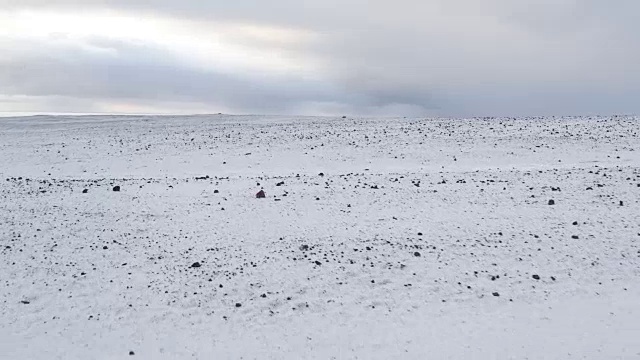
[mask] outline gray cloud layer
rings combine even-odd
[[[640,94],[640,27],[633,18],[640,12],[640,3],[634,1],[560,0],[492,0],[479,2],[470,0],[396,1],[279,0],[266,2],[246,1],[74,1],[0,0],[1,9],[47,9],[88,13],[103,9],[114,9],[141,17],[160,16],[186,20],[251,24],[303,30],[319,35],[309,43],[290,45],[282,50],[316,60],[322,64],[323,73],[313,79],[293,74],[289,76],[263,76],[197,68],[165,49],[150,45],[103,38],[90,39],[90,46],[115,50],[118,56],[107,56],[61,41],[22,41],[19,45],[9,39],[0,58],[0,94],[77,100],[64,103],[84,107],[76,111],[91,111],[93,101],[121,101],[154,104],[192,102],[237,112],[266,113],[394,113],[457,115],[490,115],[617,113],[640,113],[637,99]],[[55,111],[55,101],[49,101],[45,110],[42,104],[34,103],[32,111]]]

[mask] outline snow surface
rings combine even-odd
[[[220,116],[181,117],[45,116],[0,119],[0,359],[222,359],[226,358],[321,359],[639,359],[640,351],[640,119],[630,117],[483,119],[401,119]],[[254,198],[262,187],[268,198]]]

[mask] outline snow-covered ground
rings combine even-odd
[[[190,117],[42,116],[0,119],[0,359],[121,359],[327,358],[393,359],[640,359],[640,118],[626,117],[485,119],[404,119],[196,116]],[[262,187],[267,198],[254,198]]]

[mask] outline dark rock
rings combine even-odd
[[[239,308],[243,305],[240,303],[236,303],[235,306],[237,308]]]
[[[259,297],[264,298],[268,297],[267,296],[266,294],[263,294]]]
[[[135,355],[134,351],[130,351],[129,354],[129,356],[131,356]]]
[[[114,192],[119,192],[121,190],[120,186],[114,186],[113,189]]]
[[[555,205],[555,201],[553,200],[549,200],[548,205]]]
[[[108,248],[108,246],[103,246],[103,250],[107,250]]]
[[[220,191],[216,189],[215,191],[214,189],[214,194],[218,194],[219,192]]]
[[[620,201],[619,204],[620,206],[624,206],[624,205],[623,201]]]
[[[322,172],[318,174],[318,176],[323,177],[324,176],[324,172],[323,174]]]
[[[422,232],[418,232],[417,236],[418,235],[419,236],[423,236],[423,233]]]
[[[532,278],[536,280],[540,280],[540,276],[536,274],[535,274],[531,276],[533,277]]]
[[[31,303],[29,302],[31,301],[22,300],[21,303],[26,305]]]
[[[302,251],[306,251],[309,250],[309,246],[305,244],[303,245],[302,245],[298,248]]]
[[[579,239],[579,236],[577,235],[572,235],[572,239]]]
[[[552,281],[556,281],[556,278],[553,276],[550,277]]]
[[[85,189],[81,192],[84,194],[88,193],[88,189]]]
[[[421,256],[420,252],[414,252],[414,256],[417,257],[421,257]]]
[[[256,198],[266,198],[266,195],[264,191],[262,190],[261,190],[256,194]]]
[[[316,260],[315,263],[315,264],[319,266],[323,264],[321,262]]]
[[[197,268],[201,267],[201,264],[198,262],[196,262],[192,264],[191,267],[192,268]]]
[[[576,222],[575,220],[572,224],[575,226],[579,225],[578,224],[577,220]]]
[[[501,295],[497,292],[493,292],[492,294],[494,297],[498,297]]]

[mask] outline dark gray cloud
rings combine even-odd
[[[295,78],[244,78],[228,73],[197,69],[184,63],[180,58],[159,48],[106,39],[96,38],[84,45],[114,51],[115,56],[106,55],[102,52],[89,52],[72,44],[62,45],[34,43],[21,45],[28,50],[19,55],[0,59],[0,83],[5,84],[2,90],[6,93],[58,99],[83,99],[80,103],[86,106],[93,100],[108,100],[148,104],[159,103],[192,102],[217,106],[239,112],[268,113],[286,113],[293,109],[304,109],[305,104],[342,104],[343,108],[372,107],[377,108],[391,104],[423,104],[427,99],[418,99],[412,92],[380,92],[366,89],[356,92],[345,92],[325,82],[303,80]],[[96,110],[92,108],[81,111],[89,112]]]
[[[85,102],[111,100],[149,104],[193,102],[240,112],[277,113],[308,112],[335,112],[386,113],[393,111],[444,115],[609,113],[616,112],[640,112],[635,100],[640,93],[640,26],[635,23],[634,15],[640,12],[640,3],[628,0],[607,3],[595,0],[524,0],[520,1],[492,0],[480,2],[470,0],[398,1],[277,0],[268,2],[242,1],[90,1],[0,0],[0,8],[10,11],[24,9],[87,13],[109,9],[141,17],[157,16],[201,23],[254,24],[314,33],[311,41],[265,47],[266,52],[288,53],[313,60],[321,64],[312,78],[296,73],[274,76],[257,72],[242,73],[195,67],[178,54],[157,45],[97,38],[88,41],[92,48],[112,49],[116,56],[63,42],[22,42],[18,50],[11,50],[0,57],[0,92],[9,95],[92,99]],[[243,39],[245,45],[259,48],[262,44]]]

